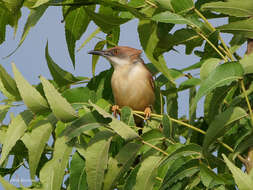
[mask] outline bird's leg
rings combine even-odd
[[[113,105],[111,109],[113,113],[113,114],[116,118],[117,114],[118,112],[119,114],[119,106],[117,105]]]
[[[149,119],[151,115],[151,111],[152,112],[150,105],[149,107],[146,107],[144,111],[145,120]]]

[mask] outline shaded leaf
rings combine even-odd
[[[64,122],[72,121],[78,117],[75,111],[72,107],[66,100],[66,99],[61,96],[60,94],[48,80],[41,76],[40,79],[42,83],[44,92],[49,103],[50,107],[57,118]]]
[[[47,102],[37,90],[25,80],[21,73],[19,72],[14,63],[12,63],[12,69],[14,74],[14,78],[16,82],[18,88],[23,101],[29,109],[35,113],[44,111],[48,109],[48,105]]]
[[[253,59],[253,54],[245,54],[244,56],[240,61],[241,64],[244,70],[245,75],[246,74],[250,74],[253,73],[253,63],[252,65]]]
[[[92,57],[92,75],[95,76],[95,71],[96,65],[98,61],[101,56],[93,54]],[[100,41],[95,45],[94,50],[102,50],[106,43],[106,41],[104,40],[102,41]]]
[[[185,13],[193,9],[194,8],[194,4],[192,0],[171,0],[171,2],[170,2],[175,12],[180,14]]]
[[[120,116],[121,121],[122,121],[128,125],[131,126],[135,126],[135,124],[133,114],[131,108],[129,107],[124,106],[121,110],[121,118]]]
[[[173,128],[172,123],[168,115],[166,114],[164,114],[162,119],[163,133],[166,138],[174,139],[175,132]]]

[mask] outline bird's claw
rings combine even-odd
[[[151,115],[151,108],[150,107],[146,107],[144,111],[145,120],[149,119]]]
[[[119,106],[117,105],[113,105],[111,109],[113,113],[113,114],[116,118],[117,114],[118,112],[119,114]]]

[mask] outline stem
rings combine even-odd
[[[156,150],[162,153],[167,156],[170,155],[168,153],[157,147],[143,140],[142,139],[142,143],[147,145]]]
[[[241,79],[240,81],[242,90],[247,104],[249,111],[251,120],[251,124],[253,128],[253,115],[251,106],[248,98],[247,93],[245,89],[245,86],[243,80]]]

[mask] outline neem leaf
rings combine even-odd
[[[23,100],[27,107],[33,111],[35,113],[43,111],[48,109],[49,108],[47,102],[37,90],[25,80],[21,73],[19,72],[14,63],[12,63],[12,67],[14,75],[14,78],[16,82],[18,89]]]
[[[136,132],[123,122],[118,120],[119,119],[114,118],[111,114],[108,113],[103,109],[95,104],[94,104],[90,102],[90,103],[93,107],[94,108],[102,115],[106,118],[111,118],[112,120],[112,122],[108,124],[111,128],[113,130],[123,138],[126,140],[131,140],[139,137],[139,136]]]
[[[200,99],[202,97],[208,94],[213,90],[218,87],[225,86],[223,85],[228,85],[232,82],[236,80],[241,79],[243,75],[243,69],[241,65],[237,62],[227,62],[229,63],[225,63],[216,67],[209,75],[201,84],[199,89],[193,101],[193,105],[189,108],[194,110],[197,103]]]
[[[209,126],[204,139],[203,145],[203,149],[205,153],[208,151],[208,147],[213,143],[217,140],[216,139],[223,135],[226,131],[228,125],[248,115],[245,110],[239,107],[231,107],[227,109],[227,110],[216,116],[212,123]]]
[[[3,144],[2,153],[1,151],[0,165],[2,164],[8,155],[12,148],[16,143],[24,134],[27,128],[28,123],[32,120],[33,116],[33,114],[29,111],[24,111],[18,115],[11,121],[7,130],[5,138]]]
[[[237,185],[240,190],[251,190],[253,186],[253,182],[250,176],[245,173],[240,169],[233,164],[223,153],[222,155],[224,160],[226,164],[230,170],[233,175],[233,179],[234,178]]]
[[[53,60],[49,54],[48,49],[48,41],[45,50],[45,55],[48,67],[53,78],[56,83],[60,86],[62,86],[74,83],[75,82],[80,81],[79,79],[74,76],[70,73],[64,70],[57,65]]]
[[[130,167],[131,165],[134,161],[136,157],[136,155],[142,145],[130,142],[121,148],[119,152],[116,156],[115,158],[111,157],[110,158],[108,164],[108,170],[105,177],[104,184],[104,190],[108,190],[112,189],[116,186],[120,179]]]
[[[78,117],[75,111],[72,106],[68,103],[66,99],[61,96],[61,95],[48,80],[41,76],[40,78],[42,83],[45,94],[45,95],[54,114],[58,119],[64,122],[68,122],[73,120],[77,118]]]
[[[194,8],[194,4],[192,0],[171,0],[171,4],[175,12],[180,14],[185,13],[193,9]]]

